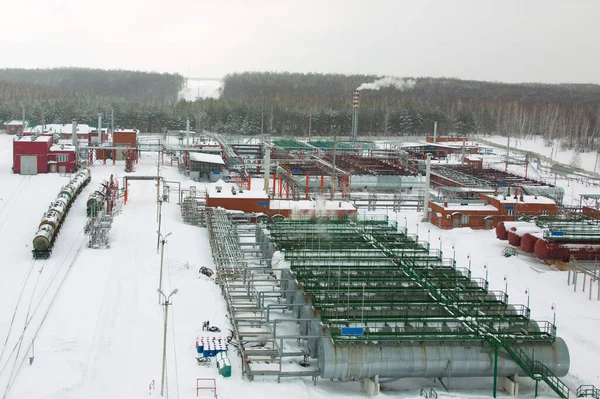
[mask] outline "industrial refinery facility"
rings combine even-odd
[[[54,334],[45,338],[27,325],[17,336],[9,330],[10,311],[1,314],[0,332],[7,328],[9,344],[27,343],[22,350],[0,354],[0,365],[30,361],[31,367],[0,375],[0,380],[17,398],[34,391],[24,382],[43,370],[64,387],[102,377],[148,386],[145,395],[178,389],[214,396],[247,390],[249,397],[259,396],[265,384],[277,392],[300,384],[316,398],[387,394],[398,391],[429,398],[446,395],[519,395],[569,398],[597,394],[600,383],[578,358],[582,352],[581,330],[569,324],[569,305],[596,306],[600,212],[593,188],[600,182],[592,176],[558,169],[529,154],[498,155],[465,138],[436,137],[403,143],[334,139],[247,138],[186,130],[150,136],[131,130],[111,130],[97,142],[86,142],[71,132],[71,144],[59,144],[66,138],[40,134],[0,137],[12,145],[15,170],[6,172],[14,194],[2,194],[12,211],[34,190],[32,181],[43,188],[41,198],[29,198],[28,207],[44,217],[23,216],[29,248],[15,247],[7,250],[23,270],[63,271],[63,283],[48,276],[41,280],[60,304],[40,296],[39,304],[51,316],[32,319],[35,329],[52,322],[52,313],[80,322],[71,326],[82,362],[93,363],[69,376],[50,370],[47,362],[69,362],[59,350],[64,344]],[[75,169],[60,169],[61,173],[20,176],[52,171],[52,147],[73,147]],[[566,181],[588,187],[577,206],[561,185]],[[6,278],[24,282],[36,303],[37,284],[15,271]],[[551,308],[540,292],[552,286]],[[587,291],[580,295],[558,294],[579,287]],[[28,307],[18,301],[14,318]],[[124,380],[125,368],[137,370]],[[5,213],[4,223],[18,223]],[[123,392],[108,390],[118,398]]]

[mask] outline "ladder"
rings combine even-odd
[[[542,362],[533,360],[528,354],[519,347],[510,345],[510,343],[501,341],[500,344],[517,364],[521,367],[526,374],[537,382],[538,381],[542,380],[562,398],[569,399],[570,389],[547,367]]]

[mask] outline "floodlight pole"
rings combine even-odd
[[[162,289],[163,273],[163,269],[164,251],[164,247],[166,243],[166,238],[172,233],[168,233],[166,236],[162,237],[161,243],[162,243],[161,255],[160,268],[159,284],[158,291],[159,293],[158,300],[159,306],[161,303],[161,295],[160,293]],[[160,238],[161,236],[160,231],[159,233],[158,232]]]
[[[164,307],[165,305],[164,316],[163,344],[162,368],[161,379],[161,396],[164,396],[164,381],[165,377],[166,357],[166,350],[167,330],[168,310],[168,306],[172,304],[169,300],[171,296],[177,293],[179,290],[175,289],[167,296],[160,290],[158,290],[159,294],[165,298]]]
[[[160,200],[158,201],[159,211],[158,219],[157,244],[157,251],[158,253],[160,242],[161,233],[161,229],[162,209],[162,200]]]

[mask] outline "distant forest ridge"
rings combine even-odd
[[[296,137],[312,135],[351,134],[352,91],[360,89],[359,119],[359,137],[421,135],[431,133],[437,121],[439,134],[509,134],[513,136],[541,135],[549,141],[560,139],[564,146],[585,151],[600,147],[600,86],[591,84],[550,84],[528,83],[516,84],[459,80],[450,78],[396,77],[306,73],[242,72],[225,76],[221,98],[216,99],[178,100],[178,95],[187,82],[181,75],[128,71],[111,71],[77,68],[57,68],[36,70],[8,69],[0,70],[0,120],[20,119],[22,105],[26,106],[26,119],[39,124],[43,112],[45,123],[70,123],[72,119],[84,123],[95,123],[98,112],[108,115],[114,109],[116,126],[137,128],[146,132],[159,132],[165,129],[184,129],[188,117],[193,129],[245,135],[265,134]]]
[[[0,69],[0,82],[19,83],[24,83],[42,86],[47,86],[96,95],[122,97],[132,101],[149,102],[160,104],[171,104],[177,101],[179,92],[184,87],[185,79],[182,75],[175,74],[121,70],[110,70],[79,68],[54,68],[50,69]]]

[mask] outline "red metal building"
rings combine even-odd
[[[18,174],[33,175],[40,173],[46,173],[48,169],[48,154],[53,142],[51,136],[30,136],[18,139],[13,142],[13,172]]]
[[[116,150],[116,160],[124,160],[126,157],[127,148],[134,152],[134,159],[137,163],[137,141],[138,131],[130,129],[118,129],[113,132],[112,137],[113,145],[120,148]]]
[[[48,155],[48,172],[71,173],[75,171],[76,160],[75,153],[76,155],[75,148],[71,145],[59,145],[55,144],[50,147]]]

